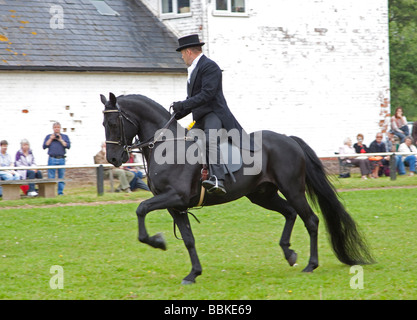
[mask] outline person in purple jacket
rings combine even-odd
[[[48,165],[50,166],[65,165],[66,149],[70,149],[70,141],[68,136],[61,133],[61,125],[58,121],[53,124],[53,133],[49,134],[45,137],[43,145],[43,149],[48,149],[48,156],[49,154]],[[65,173],[65,169],[61,168],[60,169],[48,169],[48,178],[54,179],[56,174],[56,170],[58,171],[58,178],[63,180]],[[58,182],[58,195],[63,195],[63,192],[65,184],[64,182]]]

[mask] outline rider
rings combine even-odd
[[[214,155],[220,156],[220,148],[217,142],[217,136],[211,138],[216,140],[210,142],[209,129],[219,129],[223,128],[227,130],[236,129],[241,133],[243,129],[233,115],[228,107],[222,91],[222,71],[216,63],[205,56],[202,52],[202,46],[206,43],[200,42],[197,34],[193,34],[178,39],[179,45],[176,51],[181,52],[183,60],[188,67],[187,94],[188,95],[186,100],[173,103],[173,111],[177,112],[176,119],[180,119],[192,112],[195,127],[204,130],[206,136],[207,146],[207,155],[211,177],[207,180],[203,181],[203,185],[210,193],[225,194],[226,192],[224,185],[225,173],[224,166],[220,164]]]

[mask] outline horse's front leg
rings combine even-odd
[[[195,246],[195,242],[187,212],[181,212],[177,210],[172,209],[168,209],[174,220],[174,222],[178,227],[180,231],[185,245],[189,253],[190,258],[192,266],[191,272],[183,279],[182,284],[191,284],[195,283],[196,277],[202,274],[202,269],[197,253]]]
[[[143,201],[137,208],[136,212],[138,219],[138,224],[139,234],[138,238],[140,242],[145,243],[155,248],[166,250],[166,244],[165,240],[162,235],[159,233],[153,236],[149,236],[145,224],[145,218],[148,213],[155,210],[164,209],[175,206],[179,206],[183,203],[177,194],[169,193],[165,193],[163,194],[157,195],[150,199]]]

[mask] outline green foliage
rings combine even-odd
[[[417,24],[417,2],[414,0],[389,0],[389,30],[390,52],[391,104],[393,109],[398,106],[402,106],[409,121],[413,120],[417,120]]]

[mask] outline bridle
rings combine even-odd
[[[121,110],[118,104],[116,104],[117,109],[105,110],[103,110],[103,114],[112,113],[118,113],[118,117],[120,134],[119,135],[120,139],[119,141],[115,141],[107,140],[104,142],[107,144],[115,144],[123,147],[124,150],[129,153],[131,150],[132,146],[127,144],[127,139],[126,139],[124,123],[123,119],[125,119],[136,127],[137,127],[137,124],[132,120],[124,113]]]
[[[120,134],[120,140],[116,141],[106,140],[105,143],[108,144],[115,144],[123,147],[124,151],[129,153],[134,152],[138,152],[138,153],[142,152],[142,149],[146,147],[153,149],[155,143],[159,142],[160,137],[162,137],[164,133],[165,129],[167,129],[175,119],[175,111],[171,116],[167,123],[162,128],[159,135],[157,137],[148,139],[147,141],[139,143],[139,139],[137,137],[132,145],[128,145],[125,133],[124,120],[123,122],[123,118],[135,126],[136,129],[139,126],[132,120],[121,110],[121,109],[117,102],[116,105],[117,109],[103,110],[103,114],[112,113],[118,113],[119,126]],[[133,151],[133,149],[139,149],[139,151]]]

